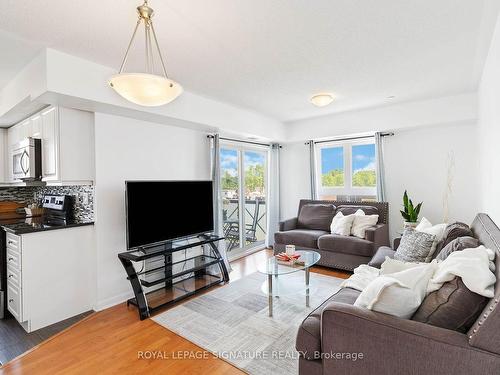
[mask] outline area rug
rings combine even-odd
[[[266,275],[255,273],[186,302],[152,318],[157,323],[250,374],[298,374],[298,354],[295,349],[295,341],[298,328],[303,319],[313,310],[339,289],[342,279],[311,273],[311,286],[310,307],[305,307],[305,296],[304,291],[286,294],[274,299],[273,317],[268,317],[268,298],[260,288],[266,279]],[[280,283],[291,285],[304,284],[304,271],[280,276]]]

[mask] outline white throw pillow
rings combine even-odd
[[[414,230],[436,236],[432,247],[426,259],[426,262],[429,262],[432,258],[436,250],[437,244],[441,242],[444,236],[444,232],[448,224],[446,223],[438,224],[434,225],[427,219],[424,216],[421,221]]]
[[[336,234],[345,236],[349,236],[351,232],[351,228],[353,223],[354,218],[354,214],[350,215],[344,216],[342,212],[338,212],[333,219],[330,228],[332,234]]]
[[[379,216],[375,214],[373,215],[367,215],[359,208],[355,213],[353,222],[351,230],[351,234],[357,237],[365,239],[365,230],[377,224]]]
[[[410,319],[422,302],[426,295],[428,283],[435,271],[437,262],[425,264],[421,264],[417,267],[413,267],[399,272],[388,275],[380,276],[371,282],[359,295],[354,304],[355,306],[362,307],[406,319]]]

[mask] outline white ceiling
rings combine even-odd
[[[474,90],[477,86],[486,52],[481,41],[491,36],[492,30],[485,30],[486,18],[497,16],[482,9],[489,0],[316,0],[312,1],[296,0],[149,0],[155,11],[155,26],[171,77],[181,83],[187,90],[258,111],[284,121],[293,120],[388,103],[386,97],[394,95],[393,102],[448,95]],[[0,29],[12,34],[0,32],[0,87],[43,47],[50,47],[106,65],[118,68],[136,20],[135,8],[141,0],[93,0],[79,1],[57,0],[1,0]],[[333,105],[319,110],[308,102],[309,96],[318,91],[331,91],[338,97]],[[136,57],[131,59],[131,68],[140,66]]]

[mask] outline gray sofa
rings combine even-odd
[[[353,304],[360,292],[349,288],[343,288],[311,313],[303,322],[297,335],[296,348],[301,354],[299,361],[299,375],[386,374],[440,374],[445,375],[500,374],[500,230],[487,214],[478,214],[471,226],[474,236],[483,244],[496,252],[496,275],[495,296],[490,300],[477,320],[466,334],[438,327],[412,320],[406,320],[354,306]],[[331,353],[363,353],[363,358],[355,360],[332,358]],[[385,248],[386,255],[391,256],[390,249]]]
[[[388,212],[388,202],[350,202],[315,200],[300,200],[297,217],[280,222],[279,231],[275,233],[275,239],[274,250],[275,254],[284,251],[287,244],[292,244],[301,249],[308,249],[317,251],[322,255],[319,265],[351,271],[358,266],[369,262],[379,247],[389,245]],[[360,208],[367,214],[379,214],[378,224],[367,230],[364,239],[352,236],[341,236],[330,233],[330,223],[337,212],[341,211],[346,215],[354,213]]]

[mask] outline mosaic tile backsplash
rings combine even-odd
[[[41,206],[43,195],[48,194],[69,195],[74,197],[74,217],[78,220],[94,220],[94,185],[76,185],[74,186],[37,186],[15,187],[0,187],[0,201],[11,201],[29,204],[35,203]]]

